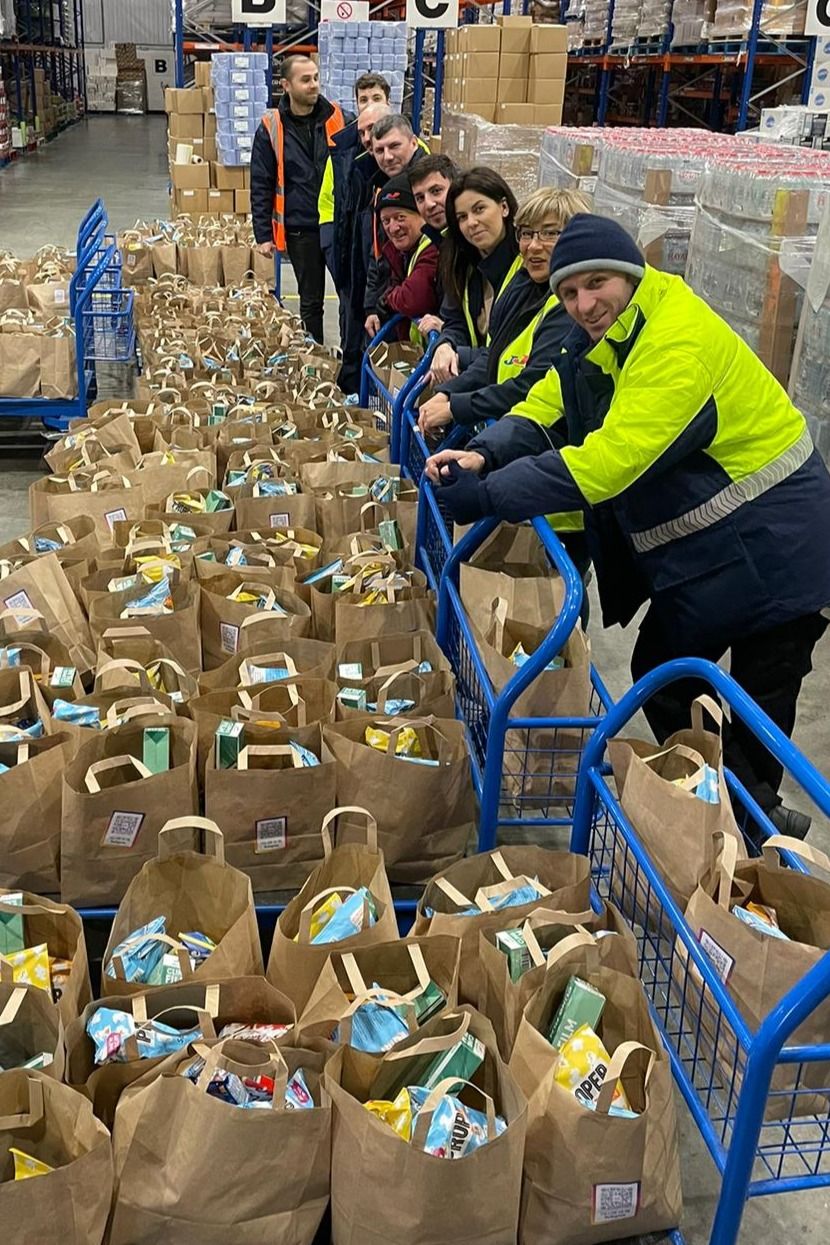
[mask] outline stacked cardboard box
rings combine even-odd
[[[504,16],[494,25],[467,25],[448,33],[445,66],[444,103],[461,113],[474,114],[489,122],[527,126],[557,124],[561,121],[567,68],[567,30],[565,26],[534,25],[530,17]]]
[[[247,215],[250,211],[250,187],[249,166],[229,167],[219,162],[216,134],[217,123],[213,88],[210,84],[210,62],[201,62],[196,64],[196,84],[191,88],[178,89],[168,88],[165,93],[165,108],[168,115],[168,154],[171,184],[171,215],[186,214],[196,216],[207,213]]]
[[[90,49],[86,53],[86,74],[87,104],[90,111],[116,111],[116,89],[118,69],[114,47],[109,46],[99,51]]]
[[[540,148],[545,131],[542,126],[489,123],[478,115],[444,111],[442,125],[441,150],[460,166],[484,165],[497,171],[508,181],[520,202],[536,188]],[[431,140],[431,146],[435,151],[435,140]]]
[[[115,43],[115,49],[117,66],[116,89],[116,106],[118,112],[130,114],[142,114],[147,112],[147,93],[146,66],[144,60],[138,58],[135,44]]]

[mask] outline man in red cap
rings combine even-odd
[[[370,339],[378,332],[382,324],[394,314],[400,314],[413,322],[439,310],[438,268],[439,250],[432,237],[423,232],[423,219],[419,213],[407,174],[403,173],[391,179],[380,191],[375,209],[386,240],[382,247],[380,261],[375,269],[377,279],[367,282],[364,306],[366,314],[365,327]],[[421,341],[416,324],[412,323],[400,336],[405,336],[407,330],[412,341]]]

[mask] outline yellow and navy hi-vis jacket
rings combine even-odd
[[[772,627],[830,604],[830,477],[812,442],[804,419],[777,381],[740,337],[679,278],[648,267],[628,306],[598,344],[576,329],[556,364],[511,413],[470,442],[486,458],[486,498],[494,514],[511,521],[582,505],[606,623],[627,623],[649,596],[678,641],[692,650]]]

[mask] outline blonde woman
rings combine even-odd
[[[503,289],[491,310],[488,343],[474,352],[464,372],[439,386],[435,394],[421,407],[419,422],[422,433],[435,438],[450,423],[472,426],[501,417],[526,397],[533,384],[544,376],[559,353],[564,339],[574,325],[549,287],[550,261],[560,234],[574,214],[591,211],[590,202],[578,191],[543,187],[531,194],[515,215],[514,227],[523,267]]]

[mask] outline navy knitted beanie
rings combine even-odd
[[[628,232],[614,220],[593,214],[579,213],[573,216],[562,233],[552,254],[550,272],[550,289],[556,294],[560,282],[571,275],[594,270],[608,270],[625,274],[639,281],[645,274],[645,260],[638,246]]]
[[[376,203],[376,210],[378,214],[382,208],[400,208],[417,214],[418,210],[407,174],[403,173],[391,178],[381,190]]]

